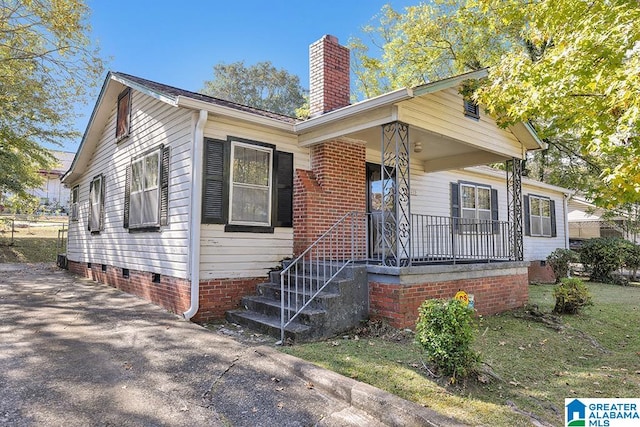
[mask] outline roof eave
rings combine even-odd
[[[242,111],[237,109],[211,103],[180,95],[176,99],[176,106],[197,110],[205,110],[215,115],[223,116],[251,122],[257,124],[291,132],[294,130],[294,125],[277,119],[263,116],[254,113]]]
[[[293,129],[298,133],[303,133],[312,130],[317,127],[326,125],[332,122],[346,119],[346,118],[382,107],[389,106],[401,101],[412,98],[414,95],[411,89],[407,88],[403,88],[372,98],[335,110],[323,114],[295,124]]]

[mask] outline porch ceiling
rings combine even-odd
[[[423,129],[411,125],[409,131],[410,153],[412,161],[422,162],[425,172],[432,172],[486,164],[504,161],[514,156],[494,153],[476,145],[472,145],[456,139]],[[381,151],[382,131],[380,125],[348,134],[347,137],[367,142],[367,149],[375,151]],[[416,142],[423,147],[421,151],[416,151]],[[518,152],[514,150],[513,155],[520,156]]]

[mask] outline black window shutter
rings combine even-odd
[[[168,225],[168,213],[169,209],[168,205],[169,197],[169,180],[170,158],[170,151],[169,147],[162,147],[161,152],[160,184],[160,226],[164,226]]]
[[[556,217],[555,206],[555,201],[551,200],[550,201],[550,205],[551,225],[551,237],[557,237]]]
[[[101,185],[100,194],[101,197],[99,203],[100,203],[100,207],[99,230],[100,231],[104,230],[104,220],[105,214],[104,210],[105,192],[105,180],[103,175],[102,174],[100,181]]]
[[[493,234],[499,234],[500,228],[498,222],[499,215],[498,208],[498,194],[497,189],[491,189],[491,207],[492,229]]]
[[[123,224],[123,228],[129,228],[129,217],[130,195],[130,187],[131,183],[132,167],[130,163],[126,168],[125,181],[124,201]]]
[[[279,227],[292,227],[293,199],[293,170],[294,166],[293,162],[294,158],[293,153],[275,151],[274,180],[274,186],[276,190],[274,195],[275,207],[274,206],[275,217],[273,221],[274,226]]]
[[[525,235],[530,236],[531,236],[530,225],[530,221],[529,200],[529,196],[525,195],[524,198],[524,207],[523,205],[524,213],[524,223]]]
[[[205,139],[204,150],[203,196],[202,209],[202,223],[225,223],[227,218],[228,208],[228,145],[226,141],[215,140],[211,139]]]
[[[460,218],[461,215],[460,208],[459,184],[455,182],[451,182],[451,218]],[[459,231],[459,220],[455,219],[452,219],[454,231]]]

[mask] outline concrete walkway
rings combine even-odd
[[[0,264],[0,426],[307,426],[456,425],[452,421],[424,408],[369,386],[324,370],[265,346],[252,347],[179,318],[141,299],[89,280],[77,278],[50,265],[22,265]]]

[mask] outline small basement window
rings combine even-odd
[[[155,283],[160,283],[161,281],[161,275],[158,273],[153,273],[152,276],[152,282]]]
[[[122,277],[127,279],[130,278],[130,270],[126,268],[123,268],[122,271]]]

